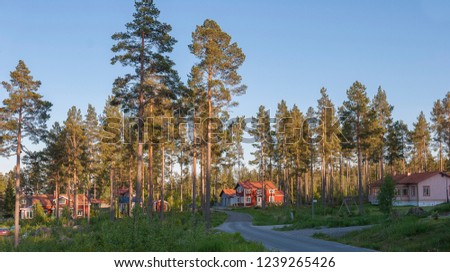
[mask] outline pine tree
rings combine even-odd
[[[444,124],[445,124],[444,128],[445,128],[444,136],[444,140],[446,144],[446,149],[448,160],[447,169],[445,170],[450,171],[450,92],[447,92],[447,93],[443,100],[442,99],[443,110],[445,118]]]
[[[78,196],[77,198],[80,182],[80,177],[85,167],[85,164],[87,160],[86,147],[86,134],[85,134],[81,111],[74,106],[68,111],[66,122],[64,122],[65,127],[66,145],[66,152],[68,156],[68,166],[72,175],[72,184],[69,183],[67,192],[70,204],[71,188],[73,184],[73,194],[74,212],[73,217],[77,219],[78,213]]]
[[[417,161],[418,165],[416,169],[420,172],[425,172],[429,171],[429,159],[431,155],[429,148],[431,137],[429,129],[429,125],[423,112],[422,111],[417,119],[417,122],[413,124],[413,129],[411,132],[411,138],[415,151],[416,157],[414,161]]]
[[[372,141],[375,150],[375,154],[380,164],[380,175],[381,179],[384,179],[385,175],[384,167],[385,147],[386,136],[389,126],[392,122],[391,114],[392,116],[393,107],[388,103],[387,98],[386,92],[379,85],[378,91],[372,101],[372,109],[376,116],[375,119],[375,131],[372,132],[372,137],[376,139],[376,141]]]
[[[265,187],[265,182],[267,177],[268,167],[268,159],[272,156],[273,148],[274,143],[272,135],[270,113],[265,107],[261,105],[255,118],[252,118],[252,129],[249,130],[249,134],[253,136],[255,141],[252,145],[256,150],[251,154],[254,156],[254,160],[249,162],[252,165],[258,165],[260,175],[260,179],[263,184],[264,189]],[[265,192],[262,195],[262,208],[264,209],[266,205]]]
[[[387,153],[386,156],[387,161],[390,166],[391,170],[391,175],[394,176],[396,171],[394,169],[395,164],[400,161],[402,165],[402,173],[406,173],[406,160],[409,147],[409,137],[410,133],[408,128],[406,124],[401,121],[396,121],[388,127],[388,132],[386,142]]]
[[[359,209],[360,213],[364,213],[363,206],[363,200],[364,198],[363,193],[362,170],[362,143],[365,135],[364,126],[367,121],[369,112],[369,99],[366,93],[366,87],[357,80],[347,91],[347,99],[349,100],[344,101],[343,106],[340,111],[340,116],[344,129],[345,138],[349,141],[350,145],[355,147],[358,161],[358,187]]]
[[[45,140],[46,146],[44,150],[45,164],[46,174],[50,181],[53,181],[55,188],[55,215],[58,221],[60,217],[59,201],[60,189],[60,183],[64,174],[64,164],[68,160],[65,151],[65,136],[63,133],[63,129],[58,122],[55,122],[50,130],[46,135]]]
[[[3,210],[3,214],[5,218],[12,217],[14,216],[15,201],[14,180],[14,175],[11,171],[10,173],[6,178],[6,184],[7,184],[5,192],[5,196],[3,206],[4,204]]]
[[[114,193],[115,189],[114,184],[116,176],[116,169],[121,158],[122,149],[126,146],[122,143],[123,135],[122,126],[123,118],[117,106],[111,106],[112,97],[109,97],[104,108],[103,113],[100,118],[100,124],[101,128],[99,133],[100,141],[99,147],[100,159],[102,168],[100,170],[103,174],[103,176],[108,177],[109,181],[110,216],[110,220],[114,221],[115,216],[114,203]]]
[[[90,206],[92,196],[91,193],[91,186],[93,186],[93,196],[96,200],[96,183],[98,170],[99,156],[98,150],[99,138],[99,124],[97,114],[94,107],[89,103],[84,123],[87,145],[87,156],[88,160],[87,167],[87,172],[86,185],[88,201],[88,212],[87,217],[88,225],[90,222]]]
[[[292,128],[292,119],[289,111],[285,101],[283,100],[279,103],[278,103],[276,115],[275,136],[276,140],[275,145],[276,152],[278,155],[278,161],[279,175],[283,177],[282,180],[282,187],[285,195],[284,200],[284,205],[288,206],[291,200],[290,195],[289,168],[288,152],[289,132]]]
[[[46,122],[49,118],[49,112],[52,105],[50,102],[43,100],[41,95],[37,92],[42,82],[33,79],[28,68],[22,60],[20,60],[14,71],[10,73],[10,83],[3,81],[2,84],[9,94],[9,97],[3,100],[3,104],[2,111],[4,115],[4,123],[2,135],[4,154],[9,155],[9,152],[15,150],[16,159],[15,174],[15,211],[14,215],[15,221],[15,234],[14,245],[16,249],[19,244],[19,236],[20,228],[19,223],[20,201],[20,168],[22,147],[24,144],[22,140],[27,137],[34,143],[38,142],[40,137],[45,133],[46,126]]]
[[[446,127],[446,118],[444,114],[444,106],[441,100],[437,100],[434,104],[433,109],[431,113],[431,122],[432,120],[431,128],[434,133],[434,137],[433,139],[436,143],[438,148],[439,160],[439,171],[444,171],[444,164],[443,149],[445,137]]]
[[[133,21],[126,24],[126,31],[113,34],[112,39],[117,42],[112,48],[113,52],[117,54],[111,61],[113,65],[119,62],[124,66],[128,66],[134,69],[134,73],[119,77],[115,80],[113,89],[114,97],[113,105],[120,105],[125,112],[130,112],[132,115],[137,117],[137,129],[138,133],[137,144],[136,199],[137,203],[142,204],[142,189],[143,179],[142,175],[143,165],[144,128],[145,106],[150,103],[154,103],[153,98],[155,90],[157,86],[152,85],[152,80],[156,79],[157,82],[164,81],[170,81],[176,74],[172,68],[174,64],[166,54],[171,52],[176,40],[170,36],[171,26],[165,23],[161,23],[158,19],[160,12],[155,6],[152,1],[135,1],[135,7],[136,11],[133,15]]]
[[[212,20],[206,19],[202,26],[198,26],[192,35],[192,43],[189,47],[191,52],[199,59],[198,67],[198,71],[203,84],[206,88],[207,93],[208,105],[207,134],[206,142],[207,146],[206,153],[206,169],[205,193],[206,201],[209,202],[211,195],[211,191],[212,135],[211,120],[213,117],[213,111],[218,112],[225,106],[231,106],[232,95],[239,95],[245,93],[246,86],[240,85],[241,76],[236,72],[245,60],[245,56],[236,43],[231,43],[231,38],[227,33],[223,32],[217,23]],[[211,226],[210,209],[209,205],[205,205],[205,216],[207,228]]]
[[[319,124],[316,131],[320,140],[318,147],[321,155],[322,167],[321,165],[322,177],[322,202],[325,207],[328,199],[333,200],[333,183],[328,184],[327,172],[330,171],[330,181],[333,177],[333,157],[340,151],[340,139],[338,138],[339,132],[339,122],[335,114],[336,110],[334,105],[328,96],[326,88],[320,89],[321,97],[318,101],[317,117]],[[327,187],[331,188],[327,198]]]
[[[295,176],[296,182],[296,203],[299,208],[302,204],[302,199],[304,195],[304,191],[302,191],[303,184],[303,180],[302,176],[308,171],[310,160],[310,152],[308,140],[307,135],[305,137],[305,132],[309,131],[309,127],[307,122],[305,122],[305,118],[302,113],[296,105],[294,105],[291,111],[292,123],[292,129],[290,133],[291,138],[288,145],[289,151],[291,158],[294,162],[295,168],[293,172]]]

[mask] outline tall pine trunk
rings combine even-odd
[[[196,142],[196,138],[195,119],[195,114],[194,112],[193,131],[193,153],[192,172],[192,211],[195,215],[196,210],[197,186],[197,157]]]
[[[133,199],[133,197],[132,174],[132,170],[133,160],[132,156],[130,156],[129,161],[130,166],[129,169],[129,193],[128,210],[128,214],[131,218],[132,215]],[[137,193],[135,203],[136,204],[138,203],[137,200]]]
[[[362,172],[362,156],[361,152],[360,133],[360,129],[359,125],[360,121],[358,116],[356,131],[357,148],[358,166],[358,189],[359,209],[359,213],[362,214],[364,213],[363,204],[363,191]]]
[[[162,144],[161,149],[162,162],[161,163],[161,184],[160,203],[160,220],[163,220],[164,218],[164,212],[165,204],[164,195],[164,191],[165,181],[164,183],[165,177],[165,148],[164,144]]]
[[[16,160],[15,175],[15,204],[14,221],[15,225],[14,238],[14,244],[15,248],[17,248],[19,244],[19,237],[20,227],[19,223],[20,209],[20,166],[21,160],[20,162],[21,154],[21,140],[22,134],[21,136],[22,116],[22,107],[20,104],[19,115],[19,120],[17,138]]]
[[[115,214],[114,207],[114,164],[112,164],[110,171],[110,221],[114,221]]]
[[[207,134],[207,146],[206,167],[206,171],[205,194],[205,212],[204,214],[206,223],[206,227],[208,230],[211,226],[210,209],[210,204],[209,204],[211,196],[211,158],[212,152],[211,147],[212,149],[211,140],[211,130],[212,108],[212,89],[211,91],[212,72],[208,72],[208,111]]]
[[[147,183],[148,189],[148,196],[147,211],[150,218],[152,217],[153,193],[154,195],[153,176],[153,146],[150,140],[148,150],[149,157],[148,172],[148,179]]]

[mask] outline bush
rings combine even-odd
[[[388,216],[391,214],[393,205],[393,201],[395,197],[395,185],[393,181],[391,176],[387,176],[384,181],[381,185],[379,193],[377,197],[379,202],[379,208],[381,212]]]

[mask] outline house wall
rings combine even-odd
[[[419,206],[432,206],[447,202],[448,187],[450,184],[450,179],[440,175],[436,175],[418,184],[418,196],[419,196],[418,200]],[[424,187],[429,185],[430,191],[430,196],[424,196]]]

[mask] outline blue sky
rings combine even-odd
[[[241,105],[233,110],[233,115],[254,115],[261,104],[275,112],[277,103],[284,98],[290,107],[295,103],[305,112],[309,106],[316,106],[320,88],[325,85],[333,102],[338,106],[344,101],[348,87],[357,79],[366,85],[368,94],[372,97],[380,84],[387,92],[390,103],[395,106],[394,117],[412,125],[422,109],[428,116],[434,101],[443,97],[450,89],[450,2],[443,0],[355,1],[239,0],[154,0],[161,13],[160,20],[173,26],[172,34],[178,41],[171,56],[183,81],[195,62],[187,47],[191,40],[191,32],[207,18],[215,20],[242,48],[247,58],[240,71],[244,82],[248,87],[247,94],[236,99]],[[68,109],[74,104],[85,113],[88,103],[94,104],[98,113],[102,111],[106,97],[110,94],[113,80],[126,71],[120,65],[110,66],[112,41],[110,37],[115,32],[123,31],[125,23],[131,20],[134,0],[107,0],[49,1],[22,0],[18,1],[3,1],[0,5],[0,80],[9,80],[9,72],[15,68],[19,59],[24,60],[35,78],[42,81],[41,93],[53,104],[51,123],[65,120]],[[12,169],[13,160],[0,159],[0,172]],[[5,90],[0,88],[0,100],[6,97]]]

